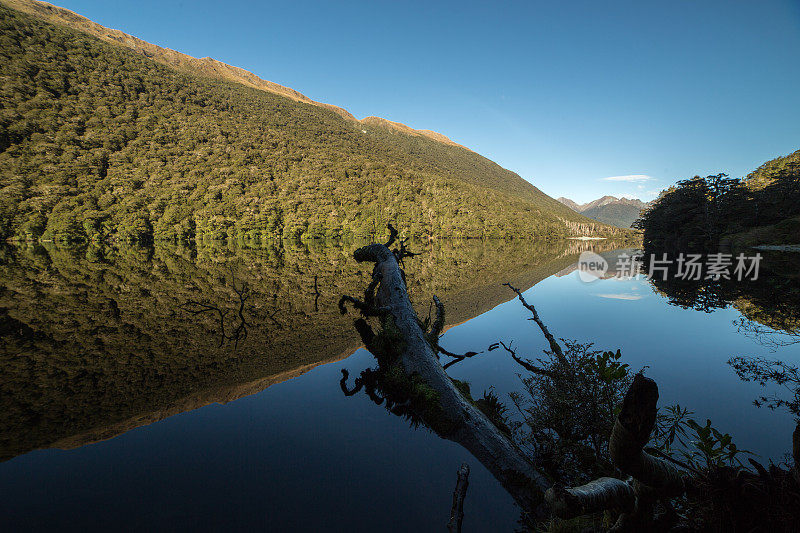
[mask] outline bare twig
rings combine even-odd
[[[515,350],[511,347],[511,343],[507,346],[502,342],[498,342],[489,346],[488,350],[492,351],[500,347],[506,350],[511,356],[514,361],[527,370],[532,373],[548,377],[552,379],[556,379],[559,377],[554,373],[536,366],[529,360],[523,359],[518,356]]]
[[[463,354],[456,354],[448,351],[437,344],[436,349],[438,352],[443,354],[449,357],[453,358],[453,360],[443,365],[443,369],[447,369],[455,364],[469,358],[484,352],[479,352],[469,351]]]
[[[218,306],[202,302],[191,300],[184,303],[178,307],[194,315],[198,315],[209,312],[216,313],[218,318],[219,326],[219,334],[220,338],[219,347],[222,347],[226,341],[232,341],[234,344],[234,350],[238,349],[238,345],[240,341],[244,341],[248,335],[248,328],[250,325],[245,317],[246,303],[251,295],[251,291],[247,283],[242,283],[241,287],[237,287],[235,277],[232,281],[233,289],[239,300],[237,309],[235,313],[238,321],[235,325],[230,335],[227,332],[225,320],[230,310],[223,310]]]
[[[318,301],[321,295],[318,284],[318,276],[315,275],[314,280],[314,292],[310,293],[315,296],[314,301],[315,311],[319,312]]]

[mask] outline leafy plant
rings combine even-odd
[[[710,469],[726,466],[734,467],[743,465],[739,456],[743,454],[753,454],[749,451],[739,449],[732,441],[732,437],[726,433],[722,433],[712,426],[710,420],[706,420],[706,424],[702,426],[693,419],[688,419],[685,424],[694,432],[689,436],[692,440],[690,449],[681,453],[692,466],[700,466],[700,461],[704,462],[705,468]]]

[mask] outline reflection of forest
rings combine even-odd
[[[681,279],[676,276],[674,266],[665,280],[657,276],[651,281],[656,292],[668,298],[671,304],[706,312],[727,307],[731,305],[737,308],[746,319],[768,327],[788,333],[800,333],[800,276],[796,267],[797,254],[788,253],[763,252],[757,280],[746,278],[740,281],[734,278],[714,280],[706,279],[697,280]],[[644,259],[648,258],[651,254],[645,254]]]
[[[301,374],[316,365],[346,357],[360,345],[350,319],[339,315],[335,304],[340,296],[364,286],[370,272],[351,261],[352,247],[312,245],[256,250],[223,247],[185,248],[102,248],[70,249],[26,247],[0,249],[0,377],[5,391],[0,402],[0,459],[7,459],[40,447],[72,447],[107,438],[176,413],[211,403],[230,401]],[[423,254],[408,261],[410,291],[422,314],[433,293],[439,295],[447,307],[447,324],[465,321],[511,298],[500,284],[509,281],[525,289],[574,262],[580,251],[612,249],[615,243],[460,241],[414,246]],[[236,344],[228,339],[238,324],[240,302],[233,285],[234,278],[239,289],[246,285],[250,292],[243,309],[248,335]],[[184,304],[194,301],[214,310],[192,315]],[[315,307],[315,276],[321,294]]]
[[[739,331],[767,345],[793,342],[800,339],[800,275],[796,268],[797,253],[763,252],[758,279],[730,280],[686,280],[675,277],[673,272],[664,280],[654,278],[651,282],[657,292],[668,298],[671,304],[709,312],[715,309],[733,306],[742,314],[739,324]]]

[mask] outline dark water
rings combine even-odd
[[[0,384],[2,388],[0,423],[0,530],[246,530],[375,531],[442,530],[447,520],[457,467],[464,461],[472,466],[465,521],[466,531],[512,531],[519,513],[498,482],[461,447],[393,416],[362,394],[345,398],[339,386],[342,367],[354,374],[375,364],[371,355],[359,347],[350,316],[341,317],[335,305],[340,294],[360,294],[369,272],[350,258],[354,246],[300,246],[258,251],[227,248],[88,249],[12,248],[0,250]],[[571,267],[585,248],[609,252],[613,244],[461,243],[428,244],[408,265],[410,289],[420,315],[426,315],[431,295],[440,295],[447,309],[449,326],[441,344],[453,352],[483,349],[495,340],[514,341],[527,356],[537,357],[546,343],[503,282],[520,286],[556,336],[620,350],[634,369],[642,368],[660,384],[661,406],[678,402],[732,435],[739,446],[779,462],[789,450],[794,420],[789,413],[753,407],[752,399],[779,388],[742,382],[725,362],[734,355],[754,355],[800,364],[800,344],[781,332],[795,324],[792,305],[766,305],[774,286],[773,304],[798,282],[785,255],[769,259],[775,283],[750,294],[729,296],[734,305],[703,312],[670,304],[671,287],[654,287],[646,279],[582,281]],[[474,392],[493,386],[502,396],[520,388],[517,365],[504,353],[494,350],[452,366],[451,376],[470,381]],[[746,334],[738,321],[753,316],[766,325],[758,335]]]

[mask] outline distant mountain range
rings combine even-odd
[[[642,209],[646,208],[649,204],[637,199],[619,198],[607,195],[593,201],[583,204],[578,204],[573,200],[563,197],[559,197],[558,201],[575,211],[600,222],[624,228],[630,228],[633,223],[639,216]]]

